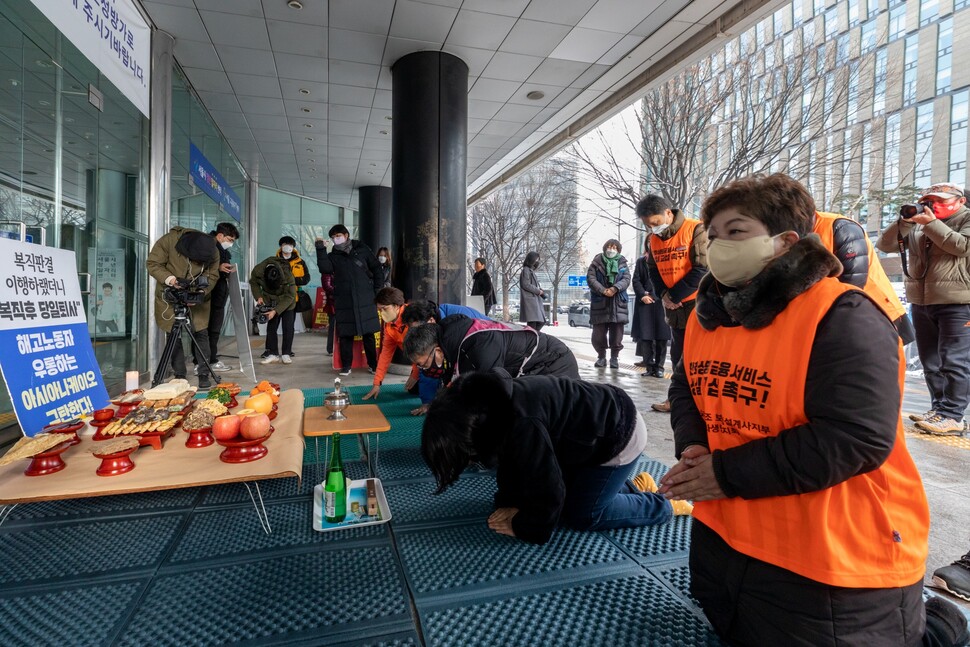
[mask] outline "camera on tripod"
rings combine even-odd
[[[191,279],[183,278],[176,278],[176,285],[166,287],[163,292],[163,299],[169,303],[180,306],[194,306],[203,303],[208,285],[208,277],[204,275],[199,276]]]
[[[900,207],[900,217],[905,220],[909,220],[919,214],[923,213],[924,207],[928,207],[932,209],[930,202],[925,202],[921,201],[916,204],[905,204]]]
[[[256,303],[252,319],[253,324],[266,324],[269,319],[267,315],[269,312],[275,310],[276,306],[276,301],[266,301],[262,304]]]

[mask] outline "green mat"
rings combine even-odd
[[[392,428],[387,432],[371,435],[377,449],[416,448],[420,446],[420,438],[424,417],[410,415],[410,411],[420,406],[421,402],[419,398],[406,392],[403,384],[383,386],[377,400],[364,401],[362,397],[369,392],[371,387],[367,385],[347,387],[345,389],[350,395],[352,404],[377,404]],[[305,408],[323,406],[325,396],[334,390],[331,388],[303,389]],[[342,442],[341,449],[342,457],[346,460],[354,460],[364,457],[361,445],[363,438],[357,436],[357,442]],[[304,455],[304,464],[317,463],[317,450],[315,439],[307,439]],[[321,439],[319,449],[322,462],[326,454],[325,445]],[[352,415],[353,406],[345,412],[348,417]]]

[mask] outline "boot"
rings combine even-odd
[[[606,366],[606,359],[605,355],[600,355],[594,364],[594,367],[601,368]]]

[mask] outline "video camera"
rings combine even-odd
[[[201,275],[192,279],[182,278],[176,278],[176,286],[167,286],[163,292],[163,297],[166,302],[179,306],[194,306],[203,303],[208,285],[208,277],[205,275]]]
[[[266,324],[268,321],[267,313],[268,313],[276,308],[276,300],[273,301],[265,302],[261,304],[256,303],[252,319],[253,324]]]
[[[916,204],[905,204],[900,207],[900,217],[905,220],[909,220],[919,214],[923,213],[925,207],[931,207],[929,202],[920,201]]]

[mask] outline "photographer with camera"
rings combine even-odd
[[[219,271],[219,278],[211,294],[210,318],[208,323],[209,361],[212,369],[218,371],[228,371],[233,367],[223,364],[218,358],[218,345],[225,316],[225,307],[229,297],[229,274],[236,270],[231,262],[231,254],[230,250],[234,243],[239,237],[239,232],[236,226],[228,222],[217,223],[215,230],[208,233],[217,242],[220,256]]]
[[[904,272],[906,296],[911,305],[917,346],[931,400],[931,409],[923,414],[910,416],[921,431],[937,435],[961,435],[965,432],[964,414],[970,402],[970,216],[963,188],[950,182],[932,185],[924,194],[917,205],[902,205],[899,219],[880,233],[876,246],[885,253],[900,252]]]
[[[294,327],[296,299],[296,285],[289,261],[274,255],[264,260],[253,268],[250,277],[250,287],[257,306],[254,312],[253,323],[266,323],[266,356],[261,360],[262,364],[278,363],[291,364],[292,345],[294,334]],[[282,355],[279,351],[278,330],[282,322]]]
[[[208,327],[211,301],[208,297],[218,281],[220,257],[215,240],[203,232],[176,226],[152,245],[146,264],[150,276],[155,279],[154,312],[156,323],[169,337],[180,334],[181,328],[175,328],[176,317],[185,317],[194,340],[193,354],[199,366],[198,379],[200,389],[207,389],[210,385],[207,359],[201,356],[201,352],[208,351]],[[170,361],[176,378],[184,379],[186,375],[185,357],[180,340],[167,339],[166,347],[173,345]],[[169,367],[162,364],[156,372],[165,372]],[[160,381],[165,375],[155,375],[155,382]]]

